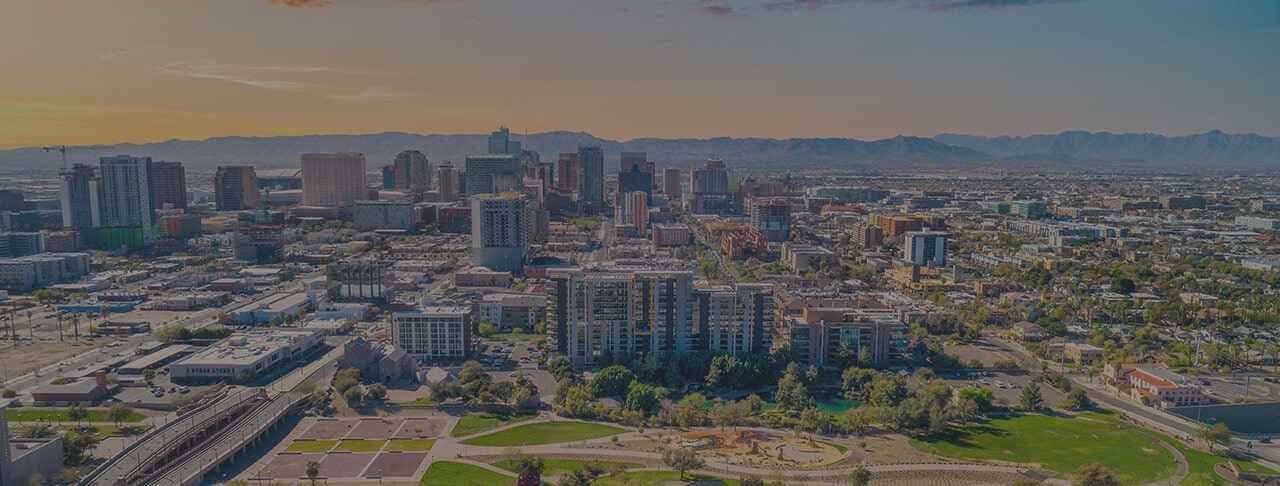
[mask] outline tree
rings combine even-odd
[[[811,406],[803,410],[800,415],[799,422],[799,428],[806,431],[820,433],[827,431],[830,426],[830,417],[827,413],[816,407]]]
[[[618,365],[613,365],[600,370],[591,381],[590,386],[595,397],[621,396],[626,394],[629,386],[636,378],[633,372],[628,368]]]
[[[705,462],[693,449],[680,448],[664,450],[662,458],[664,464],[671,468],[680,472],[680,478],[684,479],[686,471],[703,467]]]
[[[552,360],[548,365],[548,371],[557,382],[567,379],[573,378],[576,374],[572,361],[564,357],[560,357]]]
[[[375,401],[381,401],[385,399],[387,395],[387,389],[381,384],[374,384],[366,388],[365,396],[368,400]]]
[[[307,462],[305,470],[305,476],[309,479],[312,486],[315,486],[317,478],[320,476],[320,465],[318,461],[311,460]]]
[[[1044,399],[1038,384],[1031,382],[1022,391],[1019,398],[1020,405],[1026,410],[1037,411],[1043,408],[1044,404]]]
[[[485,338],[491,338],[499,333],[499,329],[497,325],[487,322],[483,322],[477,325],[477,333],[480,337]]]
[[[124,403],[116,403],[109,408],[107,412],[107,418],[115,423],[119,427],[123,421],[129,418],[134,412],[133,408],[129,405]]]
[[[707,418],[707,410],[703,407],[707,400],[701,393],[692,393],[681,399],[675,406],[674,418],[676,423],[681,427],[685,428],[704,425]]]
[[[872,381],[869,391],[866,395],[870,404],[882,407],[893,406],[903,401],[907,396],[907,390],[905,380],[896,375],[888,375],[880,374]]]
[[[725,427],[732,427],[736,428],[744,422],[750,414],[750,405],[742,401],[736,401],[727,403],[720,403],[712,407],[710,411],[712,422],[715,426],[720,427],[723,433]]]
[[[974,401],[977,405],[980,411],[986,411],[992,408],[995,397],[993,391],[987,388],[983,388],[971,386],[967,386],[960,389],[957,394],[960,399],[968,399]]]
[[[67,415],[70,420],[75,421],[78,426],[81,422],[89,417],[89,413],[87,409],[81,405],[77,404],[70,406],[67,410]]]
[[[1211,426],[1207,424],[1202,424],[1196,427],[1192,434],[1196,438],[1204,441],[1210,446],[1210,452],[1213,452],[1215,445],[1221,445],[1225,446],[1230,445],[1231,433],[1228,427],[1222,423],[1218,423]]]
[[[662,398],[665,398],[665,389],[661,389],[635,381],[630,384],[626,397],[626,401],[625,405],[628,410],[647,412],[651,412],[657,409],[660,405]]]
[[[354,386],[349,388],[341,394],[348,403],[357,404],[364,398],[364,393],[360,386]]]
[[[71,466],[77,466],[86,462],[91,452],[98,445],[99,440],[95,434],[83,432],[78,429],[73,429],[65,434],[63,438],[64,465]]]
[[[1062,407],[1067,410],[1074,411],[1084,410],[1094,406],[1086,391],[1082,388],[1077,388],[1069,392],[1062,403]]]
[[[739,481],[740,486],[765,486],[764,480],[758,476],[748,474],[746,475],[740,476]]]
[[[478,380],[487,378],[487,373],[484,369],[483,365],[479,362],[474,360],[465,361],[458,376],[460,381],[464,384]]]
[[[154,380],[157,374],[155,370],[151,369],[145,369],[143,372],[143,377],[145,382],[149,385],[153,385]]]
[[[1077,473],[1077,479],[1075,484],[1078,486],[1119,486],[1121,483],[1110,469],[1097,463],[1089,463],[1081,466]]]
[[[975,400],[967,398],[960,398],[950,403],[947,407],[947,415],[960,420],[962,424],[966,423],[968,419],[975,417],[980,413],[980,408]]]
[[[778,381],[775,399],[779,409],[786,411],[799,411],[811,406],[813,402],[802,379],[799,374],[798,367],[794,362],[789,365],[785,374]]]
[[[852,486],[866,486],[870,484],[872,473],[861,465],[849,472],[849,481]]]

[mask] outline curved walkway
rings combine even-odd
[[[949,479],[964,484],[1012,482],[1016,478],[1026,477],[1042,480],[1056,473],[1030,468],[980,464],[934,463],[930,464],[914,463],[910,464],[886,464],[866,466],[877,482],[896,483],[914,476],[923,475],[938,479]],[[662,463],[661,453],[630,450],[617,448],[610,437],[573,442],[527,446],[520,448],[524,452],[546,458],[557,458],[641,463],[651,468]],[[430,453],[434,460],[457,461],[478,465],[494,471],[504,471],[486,462],[501,457],[504,447],[464,445],[461,441],[532,423],[559,421],[584,422],[576,420],[543,416],[532,420],[511,424],[462,437],[440,439]],[[848,470],[816,469],[789,469],[780,472],[789,479],[797,481],[847,484]],[[706,457],[707,463],[698,472],[733,477],[749,474],[764,477],[776,474],[775,470],[727,463],[714,458]],[[631,431],[617,435],[621,439],[646,439],[644,435]]]

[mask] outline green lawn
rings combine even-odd
[[[491,413],[485,412],[468,414],[460,418],[457,424],[450,433],[451,437],[462,437],[489,430],[508,424],[529,420],[537,416],[538,412],[502,413]]]
[[[291,443],[285,450],[288,452],[302,452],[313,453],[326,452],[333,448],[339,442],[336,440],[299,440]]]
[[[370,440],[353,439],[349,440],[340,440],[334,450],[339,451],[362,452],[376,452],[381,450],[386,441],[384,440]]]
[[[403,451],[414,452],[419,451],[423,452],[428,451],[434,446],[436,439],[391,439],[386,448],[387,451]]]
[[[850,449],[846,446],[830,442],[819,442],[825,444],[831,446],[836,449],[839,453],[843,455]]]
[[[515,482],[515,476],[501,474],[493,471],[469,464],[447,461],[438,461],[432,463],[419,482],[419,486],[467,486],[475,484],[486,486],[509,486]]]
[[[1214,473],[1214,464],[1226,462],[1226,458],[1195,449],[1183,443],[1164,434],[1123,422],[1115,418],[1113,410],[1105,410],[1101,412],[1090,412],[1081,415],[1092,418],[1126,425],[1157,437],[1172,445],[1185,455],[1187,459],[1189,472],[1187,477],[1182,484],[1189,486],[1230,484]],[[1235,459],[1236,463],[1241,469],[1252,472],[1271,475],[1280,475],[1280,473],[1251,461],[1239,459]]]
[[[626,472],[619,474],[600,478],[591,484],[598,486],[620,486],[636,484],[661,484],[671,481],[681,481],[679,472],[673,471],[638,471],[636,472]],[[736,479],[727,478],[691,473],[687,473],[683,482],[693,482],[716,481],[725,486],[738,486],[740,482]]]
[[[1023,463],[1037,463],[1066,477],[1073,476],[1080,466],[1096,462],[1108,467],[1115,473],[1121,484],[1139,484],[1165,479],[1176,473],[1176,465],[1171,454],[1158,444],[1131,432],[1108,425],[1076,419],[1032,414],[996,418],[962,427],[938,435],[912,440],[912,445],[923,451],[967,460]]]
[[[643,465],[638,463],[629,463],[606,461],[591,461],[564,459],[546,459],[544,462],[543,476],[548,476],[561,475],[573,471],[581,469],[588,463],[595,463],[607,466],[617,466],[623,469],[630,469],[643,467]],[[521,472],[517,469],[517,465],[506,461],[500,461],[492,465],[516,473]]]
[[[47,421],[55,423],[62,422],[75,423],[66,416],[66,409],[10,409],[6,411],[9,422],[24,422]],[[107,417],[107,410],[99,409],[88,409],[89,417],[82,422],[114,422]],[[123,422],[139,422],[145,419],[144,415],[134,412],[129,415]]]
[[[610,436],[624,432],[624,429],[607,425],[593,423],[562,421],[555,422],[542,422],[523,425],[463,441],[464,444],[482,446],[522,446],[570,442]]]

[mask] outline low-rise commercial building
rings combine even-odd
[[[218,343],[171,364],[170,371],[172,379],[178,382],[209,382],[257,377],[272,372],[275,368],[301,360],[308,351],[323,345],[323,334],[316,329],[286,329],[252,330],[234,334]]]

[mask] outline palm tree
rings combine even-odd
[[[79,313],[74,313],[72,319],[73,326],[75,339],[78,340],[79,336],[78,324],[79,324],[81,317]],[[88,313],[91,315],[93,313]]]
[[[315,486],[316,480],[320,474],[320,467],[319,462],[315,461],[308,461],[306,466],[305,473],[306,477],[310,480],[312,486]]]
[[[111,312],[109,307],[105,305],[101,305],[99,309],[99,315],[102,317],[104,324],[108,318]]]
[[[30,337],[34,338],[33,332],[32,319],[33,315],[33,311],[27,309],[26,316],[28,320],[28,324],[29,334]]]
[[[59,341],[64,341],[63,329],[61,325],[63,320],[63,316],[61,312],[58,312],[56,316],[57,327],[59,336]]]

